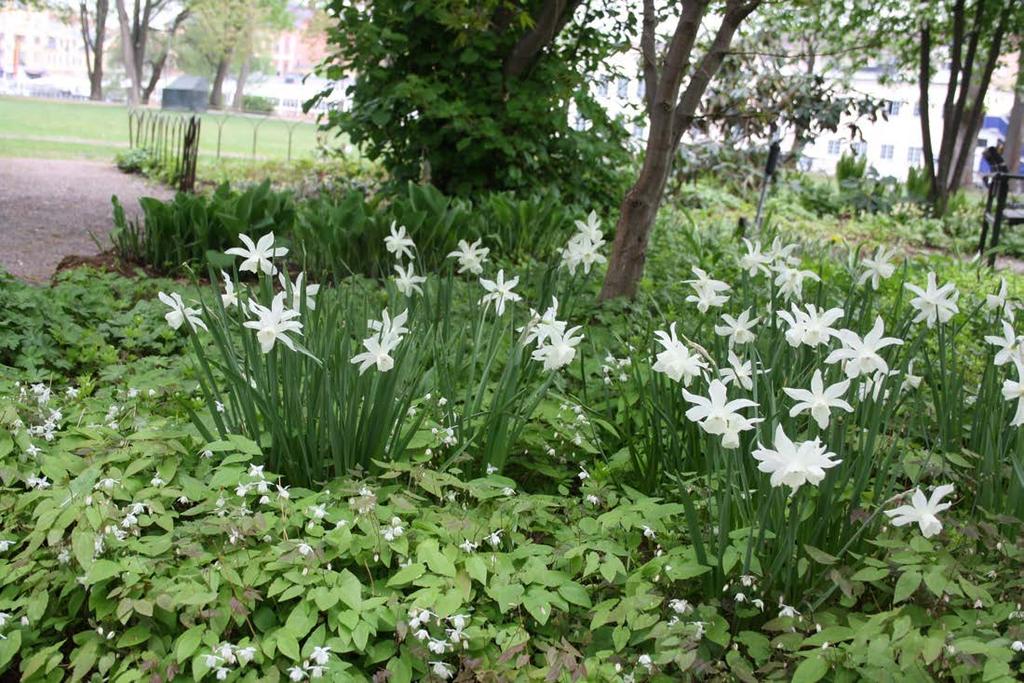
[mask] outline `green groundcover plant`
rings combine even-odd
[[[384,279],[323,278],[289,269],[296,247],[271,232],[240,233],[202,283],[162,283],[145,314],[172,336],[163,356],[138,357],[113,345],[105,368],[80,374],[3,372],[0,384],[0,667],[26,680],[207,678],[217,680],[860,680],[1015,680],[1024,662],[1021,552],[1024,338],[1016,334],[1020,282],[960,261],[906,258],[893,249],[787,239],[785,229],[737,240],[723,223],[697,226],[688,215],[672,211],[654,238],[649,279],[636,303],[598,308],[593,302],[607,248],[599,215],[577,216],[567,236],[523,262],[500,255],[482,239],[461,239],[443,256],[396,220],[375,246]]]

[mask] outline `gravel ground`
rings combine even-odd
[[[124,174],[110,163],[85,161],[0,158],[0,268],[34,283],[50,280],[62,258],[72,255],[89,256],[109,248],[107,236],[112,226],[111,196],[116,194],[129,214],[138,212],[138,198],[142,196],[172,197],[173,191],[138,176]],[[101,250],[90,234],[100,241]]]

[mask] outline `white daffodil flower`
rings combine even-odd
[[[918,487],[913,493],[910,505],[902,505],[892,510],[888,510],[884,513],[892,519],[892,524],[897,527],[917,523],[924,538],[930,538],[940,533],[942,529],[942,524],[937,515],[951,507],[952,503],[941,503],[942,499],[954,492],[954,486],[948,484],[935,487],[928,499]]]
[[[872,257],[862,259],[861,264],[863,269],[857,281],[859,287],[870,281],[873,290],[879,290],[881,280],[887,279],[894,274],[896,266],[889,261],[895,256],[895,251],[888,251],[880,244]]]
[[[238,306],[238,298],[231,275],[222,270],[221,275],[224,282],[224,286],[225,290],[221,297],[222,304],[226,309],[234,306]]]
[[[414,293],[422,295],[423,291],[419,284],[426,282],[426,277],[415,275],[414,266],[411,262],[406,269],[398,263],[394,267],[396,274],[394,280],[397,288],[404,296],[411,297]]]
[[[684,389],[682,392],[685,399],[695,405],[686,411],[686,417],[700,426],[708,434],[723,436],[723,447],[734,448],[738,446],[739,432],[751,429],[760,419],[752,420],[742,415],[737,411],[749,407],[757,407],[757,403],[748,399],[727,400],[727,386],[718,379],[710,381],[708,398],[693,394]]]
[[[242,234],[237,235],[246,248],[236,247],[227,249],[225,254],[240,256],[243,260],[239,267],[239,271],[246,271],[271,275],[276,274],[277,270],[270,259],[287,255],[288,249],[284,247],[274,247],[275,236],[273,232],[269,232],[254,243],[252,239],[246,235]]]
[[[305,273],[299,273],[294,282],[290,282],[283,272],[278,274],[280,285],[285,292],[290,291],[291,295],[291,308],[297,311],[301,311],[301,305],[303,297],[305,298],[306,307],[310,310],[315,310],[316,306],[315,297],[318,293],[320,288],[320,284],[311,284],[304,286]]]
[[[688,347],[678,339],[676,331],[676,323],[672,323],[668,333],[660,330],[655,332],[658,343],[665,349],[656,355],[656,361],[652,367],[653,371],[664,373],[676,382],[682,381],[684,386],[689,386],[694,378],[702,375],[707,369],[707,365],[697,354],[691,353]]]
[[[566,366],[572,362],[576,355],[576,348],[584,336],[575,334],[582,328],[576,326],[563,332],[555,330],[550,332],[545,343],[541,344],[532,354],[533,359],[542,362],[545,370],[554,371]]]
[[[719,307],[725,304],[730,298],[725,293],[732,288],[723,281],[713,279],[703,270],[694,266],[691,271],[696,275],[696,279],[683,281],[692,287],[695,293],[686,297],[687,302],[696,303],[699,311],[705,313],[712,307]]]
[[[1024,336],[1017,335],[1011,323],[1006,320],[1002,320],[1003,336],[990,335],[983,338],[986,342],[999,348],[993,361],[996,366],[1001,366],[1017,359],[1024,360]]]
[[[831,408],[838,408],[852,413],[854,408],[841,397],[848,391],[850,380],[844,380],[825,388],[821,371],[817,368],[812,377],[810,390],[791,388],[783,388],[784,392],[798,403],[792,407],[789,414],[794,417],[808,410],[822,430],[828,427]]]
[[[956,289],[954,284],[948,283],[941,287],[937,287],[936,276],[935,272],[929,272],[927,276],[927,284],[925,290],[910,283],[904,284],[905,288],[917,295],[909,302],[918,312],[913,322],[926,322],[928,327],[933,327],[937,323],[947,323],[959,310],[957,304],[959,293]]]
[[[263,353],[269,353],[273,348],[275,343],[279,341],[291,350],[295,350],[294,340],[287,336],[291,333],[302,335],[303,324],[296,319],[299,315],[299,311],[285,307],[285,292],[279,292],[274,298],[270,307],[265,307],[251,300],[249,302],[249,309],[258,319],[243,322],[245,327],[256,330],[256,335]]]
[[[414,261],[415,256],[412,250],[415,248],[415,242],[407,235],[405,226],[397,226],[397,221],[392,221],[390,228],[390,235],[385,237],[385,246],[386,250],[397,258],[407,258]]]
[[[794,303],[791,307],[791,313],[783,310],[777,311],[778,318],[790,325],[785,334],[786,341],[793,347],[804,345],[814,348],[820,345],[828,345],[832,337],[839,337],[839,331],[831,326],[845,314],[842,308],[836,308],[821,310],[812,304],[808,304],[802,309]]]
[[[818,485],[825,477],[825,470],[840,464],[841,460],[833,460],[835,454],[831,452],[817,439],[795,443],[788,438],[781,424],[776,427],[773,448],[766,448],[759,443],[757,449],[751,455],[759,462],[758,469],[762,472],[770,474],[770,482],[773,487],[787,485],[793,494],[804,484]]]
[[[518,285],[519,277],[513,277],[506,281],[503,270],[499,270],[495,280],[480,279],[480,284],[487,293],[482,298],[480,304],[487,305],[494,302],[496,315],[503,316],[507,302],[518,302],[523,298],[512,290]]]
[[[743,242],[747,251],[739,259],[739,265],[741,269],[746,271],[751,278],[760,272],[766,275],[770,274],[769,268],[772,262],[772,257],[762,252],[761,241],[752,242],[744,237]]]
[[[481,246],[481,240],[478,239],[471,244],[464,240],[459,240],[457,250],[451,252],[446,256],[449,258],[456,258],[459,264],[458,273],[461,274],[467,272],[476,275],[482,274],[483,270],[483,265],[486,261],[489,253],[489,248]]]
[[[801,300],[803,296],[803,286],[804,280],[809,279],[816,281],[820,281],[820,277],[812,271],[806,270],[802,270],[798,268],[783,264],[776,267],[776,277],[774,281],[775,286],[779,288],[779,294],[786,299],[794,299]]]
[[[737,318],[727,314],[720,316],[723,324],[715,326],[714,330],[717,335],[729,338],[729,346],[746,344],[755,340],[755,335],[751,329],[760,321],[760,317],[750,318],[752,308],[747,308]]]
[[[850,330],[843,329],[838,333],[843,345],[840,349],[835,350],[825,359],[826,363],[831,364],[842,361],[847,375],[850,379],[862,375],[869,375],[877,372],[888,373],[889,369],[888,364],[878,353],[881,349],[893,345],[903,345],[903,340],[891,337],[883,337],[884,331],[884,321],[878,316],[871,330],[862,338]]]
[[[200,312],[196,309],[186,306],[178,293],[172,293],[169,295],[161,291],[158,295],[159,300],[172,309],[165,314],[165,320],[172,329],[177,330],[186,322],[192,331],[200,327],[204,330],[208,329],[204,322],[199,316]]]

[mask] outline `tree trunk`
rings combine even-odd
[[[84,0],[80,4],[79,11],[80,25],[84,44],[87,72],[90,83],[90,99],[98,101],[103,100],[103,65],[106,22],[109,8],[108,0],[97,0],[95,9],[94,26],[94,34],[90,33],[89,22],[89,16],[87,4]]]
[[[699,1],[685,3],[656,84],[657,91],[650,103],[650,129],[642,168],[636,182],[623,200],[608,268],[599,298],[603,301],[621,296],[632,297],[643,273],[649,238],[672,166],[673,159],[682,137],[692,124],[694,115],[706,89],[725,57],[736,30],[744,18],[757,7],[761,0],[751,0],[745,3],[728,0],[720,25],[708,50],[692,71],[685,91],[678,97],[680,87],[707,4]],[[653,0],[645,0],[645,30],[653,23]]]
[[[247,56],[242,62],[239,70],[235,92],[233,97],[232,106],[233,110],[244,111],[244,90],[251,66],[251,57]]]
[[[138,106],[140,102],[140,84],[134,58],[135,52],[133,48],[132,31],[128,14],[125,8],[124,0],[116,0],[116,6],[119,20],[121,41],[126,73],[130,81],[127,93],[128,106]]]
[[[171,50],[174,37],[181,24],[186,20],[190,12],[187,8],[180,12],[175,18],[168,32],[167,40],[166,44],[157,61],[153,63],[149,80],[142,92],[142,99],[143,103],[148,104],[152,94],[159,81]]]
[[[1022,139],[1024,139],[1024,45],[1019,51],[1017,81],[1015,85],[1015,95],[1009,119],[1007,133],[1004,148],[1004,156],[1011,173],[1018,174],[1020,167],[1020,159],[1022,148]]]
[[[210,101],[210,106],[217,109],[223,108],[223,85],[229,69],[231,61],[231,51],[229,48],[221,57],[218,63],[213,83],[211,88]]]

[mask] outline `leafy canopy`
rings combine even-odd
[[[623,191],[621,168],[626,164],[625,131],[589,95],[587,83],[606,57],[620,46],[630,20],[599,3],[577,8],[578,3],[546,3],[535,0],[516,0],[467,3],[460,0],[381,0],[368,9],[360,1],[332,0],[327,9],[335,23],[327,35],[334,52],[325,64],[324,74],[331,79],[354,78],[346,90],[346,109],[330,111],[324,126],[345,133],[372,158],[381,161],[396,181],[428,179],[446,193],[466,195],[483,189],[518,190],[539,187],[559,189],[571,198],[617,196]],[[543,33],[540,49],[523,60],[523,39]],[[569,117],[572,106],[591,123],[585,131],[575,130]],[[547,31],[545,14],[553,6],[568,6]],[[307,105],[330,94],[325,91]]]

